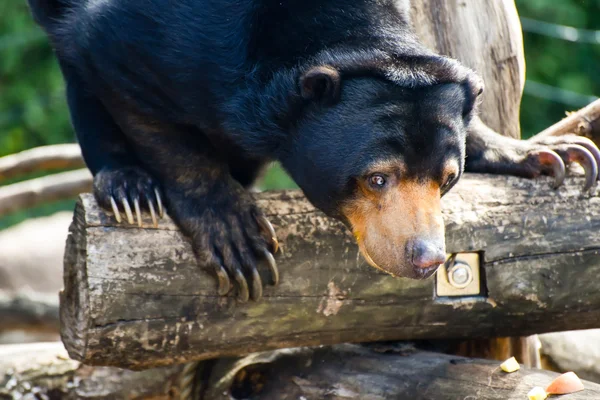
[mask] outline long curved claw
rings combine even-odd
[[[273,285],[277,285],[279,281],[279,273],[277,265],[273,255],[268,251],[269,250],[264,249],[263,254],[266,260],[270,270],[272,278],[273,284]]]
[[[234,277],[238,285],[238,299],[239,301],[244,303],[248,301],[249,299],[249,290],[247,281],[243,274],[238,268],[234,269]]]
[[[594,156],[587,148],[580,145],[570,145],[566,151],[568,162],[575,162],[579,164],[584,168],[586,175],[586,182],[583,191],[585,192],[591,189],[598,177],[598,166],[594,157]]]
[[[275,253],[277,252],[279,248],[279,244],[278,240],[276,236],[276,233],[272,225],[269,220],[265,217],[261,215],[257,219],[257,221],[263,230],[266,231],[271,239],[272,252]]]
[[[252,284],[251,295],[253,300],[258,300],[262,297],[263,291],[263,286],[261,278],[256,268],[252,266],[251,270],[252,278]]]
[[[155,228],[158,228],[158,225],[156,213],[153,205],[152,201],[148,201],[148,206],[152,220],[154,229]]]
[[[159,190],[155,188],[154,191],[156,198],[159,214],[160,218],[163,218],[164,216],[164,209],[159,191]]]
[[[111,196],[110,199],[112,209],[116,219],[118,223],[122,223],[122,219],[114,197]]]
[[[142,228],[143,227],[140,208],[139,202],[139,198],[137,197],[135,197],[134,202],[134,207],[137,219],[138,225],[138,227]]]
[[[551,150],[544,149],[535,151],[532,155],[536,156],[541,164],[552,167],[553,175],[555,179],[553,187],[555,189],[562,185],[564,181],[566,174],[566,170],[565,165],[563,161],[559,155],[555,152]]]
[[[582,140],[582,142],[578,144],[580,145],[587,149],[593,156],[597,167],[600,169],[600,151],[596,145],[590,140]],[[597,177],[597,180],[600,180],[600,170]],[[584,139],[586,138],[581,138]]]
[[[222,296],[227,295],[231,287],[230,280],[227,273],[224,268],[220,265],[215,266],[215,272],[217,276],[218,282],[218,294]]]
[[[133,225],[134,223],[133,215],[132,210],[127,199],[123,198],[125,199],[122,199],[122,204],[125,210],[125,211],[129,224]]]

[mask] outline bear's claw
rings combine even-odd
[[[110,201],[112,210],[116,220],[119,223],[123,222],[118,208],[113,196],[110,196]]]
[[[129,224],[133,225],[135,223],[133,213],[128,198],[122,198],[121,202]],[[136,216],[137,224],[140,228],[143,227],[139,197],[135,196],[133,199],[135,215]],[[152,201],[148,201],[147,204],[148,210],[151,216],[153,228],[158,228],[158,222],[156,212]],[[116,201],[112,195],[110,201],[112,210],[118,223],[122,223],[122,218]],[[160,198],[157,195],[156,201],[159,206],[159,209],[163,209]],[[163,218],[164,214],[160,213],[160,218]]]
[[[598,177],[598,164],[592,153],[586,148],[580,145],[571,145],[565,150],[568,162],[575,162],[579,164],[584,168],[586,176],[586,183],[583,190],[585,192],[591,189],[595,183]]]
[[[140,199],[145,200],[144,209],[149,211],[152,221],[152,225],[156,228],[158,224],[156,212],[156,207],[158,207],[160,217],[164,217],[164,209],[158,187],[157,183],[146,173],[138,167],[123,167],[123,168],[104,170],[99,171],[94,178],[94,192],[97,199],[101,205],[112,210],[118,223],[122,222],[123,218],[121,213],[124,213],[128,223],[133,225],[137,222],[138,227],[143,227],[141,212]]]
[[[252,297],[255,301],[261,298],[263,293],[263,287],[262,280],[256,268],[254,266],[251,270],[252,278]]]
[[[254,300],[259,300],[263,294],[263,282],[255,265],[247,265],[251,277],[250,281],[250,285],[243,272],[239,267],[232,268],[231,274],[237,284],[238,292],[238,300],[243,303],[248,301],[251,297]],[[218,294],[225,295],[230,291],[230,277],[226,270],[221,264],[215,270],[219,283]],[[262,252],[269,268],[273,285],[277,285],[279,281],[279,273],[275,259],[271,252],[265,248]]]
[[[279,281],[279,274],[277,265],[274,257],[272,253],[265,249],[264,250],[263,252],[271,273],[273,285],[277,285]]]
[[[236,268],[233,272],[234,278],[237,283],[238,287],[238,300],[243,303],[249,301],[249,289],[248,284],[245,277],[241,270]],[[262,285],[261,287],[261,293],[262,291]]]
[[[159,216],[160,218],[164,218],[164,208],[162,202],[161,196],[159,191],[158,188],[155,188],[154,190],[156,201],[158,206]]]
[[[239,301],[258,300],[263,296],[264,285],[270,280],[276,285],[279,280],[279,274],[273,253],[279,248],[274,228],[256,205],[251,195],[236,182],[232,180],[222,185],[208,185],[209,189],[202,187],[183,188],[178,186],[165,185],[163,192],[168,200],[170,215],[181,230],[184,235],[191,239],[192,248],[199,265],[214,271],[218,284],[218,295],[225,296],[234,288]],[[271,276],[262,275],[258,272],[263,266]]]
[[[551,150],[538,150],[530,153],[530,157],[537,158],[537,161],[542,165],[551,168],[554,181],[553,188],[558,188],[563,184],[566,174],[566,170],[565,165],[563,161],[559,155],[555,152]]]
[[[122,198],[121,201],[129,224],[133,225],[134,223],[134,221],[131,207],[127,198]]]
[[[551,172],[555,178],[554,187],[556,188],[562,184],[565,178],[566,167],[571,163],[576,163],[582,166],[585,172],[585,184],[582,192],[586,192],[593,188],[597,180],[600,179],[599,173],[600,161],[600,151],[596,145],[591,140],[584,137],[572,135],[566,135],[561,137],[553,137],[540,139],[532,138],[530,142],[534,144],[537,148],[529,153],[529,156],[532,161],[537,162],[540,166],[548,168],[547,172]]]
[[[278,240],[276,236],[276,233],[272,225],[269,220],[265,217],[261,215],[261,216],[257,218],[257,221],[261,227],[269,236],[271,241],[272,249],[272,253],[276,253],[277,252],[279,248],[279,244]]]
[[[226,271],[221,264],[215,267],[215,272],[217,276],[218,282],[218,293],[221,297],[227,295],[230,289],[230,280],[228,275]]]

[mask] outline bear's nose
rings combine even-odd
[[[446,255],[442,245],[441,247],[438,243],[420,239],[413,240],[412,253],[412,262],[415,269],[419,270],[429,270],[438,267],[446,261]]]

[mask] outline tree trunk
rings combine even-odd
[[[519,113],[521,97],[525,79],[525,63],[521,27],[516,8],[513,0],[482,1],[478,0],[420,0],[412,2],[412,13],[413,23],[419,37],[427,46],[441,54],[453,57],[474,70],[484,79],[485,87],[480,113],[484,123],[494,130],[504,135],[516,138],[520,137]]]
[[[481,295],[452,298],[434,296],[435,278],[424,281],[396,279],[367,266],[360,258],[353,238],[341,224],[322,215],[297,191],[258,194],[259,205],[266,211],[278,233],[283,251],[277,256],[282,278],[278,288],[266,287],[264,300],[237,305],[235,297],[218,297],[214,277],[197,266],[189,244],[169,219],[162,221],[158,229],[144,229],[117,223],[112,216],[104,213],[89,194],[80,197],[66,251],[65,288],[61,296],[62,337],[71,357],[95,365],[110,365],[137,369],[276,348],[364,341],[429,338],[464,338],[525,335],[556,330],[600,327],[600,294],[595,281],[600,272],[600,199],[597,194],[583,200],[580,191],[581,179],[569,179],[566,186],[553,191],[544,178],[537,181],[501,176],[468,175],[443,199],[448,253],[480,252],[482,264]],[[146,214],[146,226],[152,225]]]

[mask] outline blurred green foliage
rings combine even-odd
[[[71,129],[64,94],[64,84],[56,61],[44,35],[32,20],[25,0],[5,0],[0,2],[0,156],[17,152],[36,146],[74,141],[74,135]],[[563,96],[560,92],[539,90],[539,83],[589,96],[600,94],[600,75],[597,62],[600,58],[600,44],[571,42],[535,33],[524,32],[527,67],[527,79],[534,82],[527,84],[522,104],[521,118],[524,137],[528,137],[561,119],[566,111],[580,108],[585,97]],[[600,30],[600,0],[516,0],[520,15],[527,18],[584,29]],[[60,209],[72,209],[73,201],[66,201],[0,219],[0,229],[28,217],[52,213]],[[280,168],[274,167],[266,173],[261,186],[268,189],[275,189],[295,187],[294,183]]]
[[[33,22],[25,0],[0,1],[0,156],[20,151],[24,149],[47,144],[71,142],[75,139],[70,127],[64,94],[64,84],[56,61],[45,37],[41,31]]]
[[[600,69],[598,63],[600,59],[600,40],[596,43],[574,42],[525,31],[524,42],[526,61],[526,76],[528,81],[540,83],[588,96],[600,96]],[[574,28],[600,31],[600,0],[515,0],[521,17],[568,26]],[[527,83],[521,106],[521,124],[523,137],[528,137],[546,128],[565,116],[565,111],[573,111],[586,105],[559,94],[546,94],[545,98],[530,95],[528,89],[532,87],[532,83]]]

